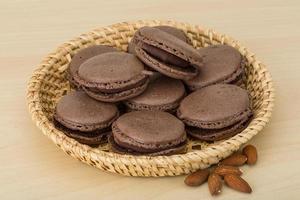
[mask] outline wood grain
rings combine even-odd
[[[0,45],[0,66],[2,71],[0,75],[0,89],[1,93],[0,104],[0,129],[1,133],[0,148],[0,199],[113,199],[211,199],[209,192],[206,185],[198,188],[189,188],[183,184],[184,177],[160,178],[132,178],[106,173],[85,165],[66,155],[61,151],[34,126],[28,114],[25,99],[27,81],[35,67],[42,59],[48,53],[61,43],[93,28],[123,21],[142,19],[170,19],[182,21],[209,27],[232,36],[240,41],[251,50],[269,67],[275,83],[276,91],[275,111],[271,123],[256,137],[250,142],[258,147],[259,159],[257,164],[252,167],[244,167],[244,177],[251,185],[254,192],[250,195],[239,193],[225,187],[220,197],[226,199],[245,199],[250,197],[254,199],[297,199],[300,192],[300,173],[299,169],[300,137],[300,87],[299,47],[300,39],[300,2],[296,0],[254,0],[250,1],[226,0],[187,0],[183,1],[171,0],[161,1],[157,0],[147,1],[130,0],[90,1],[66,1],[2,0],[0,4],[0,22],[1,26]]]

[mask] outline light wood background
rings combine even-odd
[[[26,0],[0,0],[0,93],[0,199],[131,199],[211,199],[206,184],[197,188],[186,187],[183,183],[184,177],[162,178],[133,178],[107,173],[88,166],[66,155],[38,130],[32,122],[27,111],[25,96],[26,92],[26,85],[32,72],[43,57],[63,42],[94,28],[122,21],[141,19],[172,19],[202,25],[230,35],[239,40],[252,51],[267,65],[273,76],[277,93],[276,98],[276,105],[271,123],[256,137],[250,142],[257,146],[259,151],[259,161],[255,167],[244,167],[245,177],[252,186],[254,192],[250,195],[239,193],[225,187],[219,199],[299,199],[300,191],[300,73],[300,0],[253,0],[249,1],[233,0],[168,0],[164,1],[158,0],[144,1],[134,0],[78,1],[54,0],[48,1]]]

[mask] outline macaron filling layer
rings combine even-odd
[[[85,137],[90,138],[92,138],[104,133],[111,132],[111,127],[107,127],[100,129],[98,129],[91,131],[84,132],[76,130],[71,129],[63,125],[58,121],[55,118],[53,121],[56,127],[62,130],[68,131],[68,132],[73,134],[76,135]]]
[[[143,50],[147,52],[147,54],[164,63],[171,66],[174,66],[183,70],[186,68],[190,67],[190,63],[168,52],[149,44],[143,43],[142,48]]]
[[[98,129],[93,131],[85,132],[70,129],[64,126],[56,120],[54,119],[53,121],[56,128],[63,132],[66,135],[76,140],[81,143],[89,145],[98,145],[103,143],[107,141],[107,135],[111,133],[111,129],[112,128],[108,127],[102,129]]]
[[[176,110],[180,103],[180,100],[179,100],[172,103],[166,104],[156,105],[152,105],[150,106],[146,104],[135,103],[133,102],[126,101],[125,104],[130,110],[131,111],[146,110],[153,111],[158,110],[156,111],[161,111],[172,112],[170,113],[176,112]]]
[[[98,91],[106,93],[110,93],[119,92],[128,89],[130,89],[138,85],[140,85],[148,79],[148,75],[140,74],[136,76],[129,80],[106,82],[100,83],[99,81],[98,83],[96,82],[87,81],[81,78],[80,77],[81,83],[81,85],[86,88],[87,88],[92,91]]]
[[[104,122],[96,124],[97,123],[91,124],[87,124],[79,123],[72,121],[67,120],[55,113],[54,115],[54,119],[61,124],[66,127],[69,127],[70,130],[84,132],[91,132],[95,131],[100,130],[109,126],[119,117],[119,113],[116,114],[115,117],[112,118],[106,122]]]
[[[91,90],[88,88],[83,88],[86,93],[93,98],[98,100],[101,101],[110,102],[114,102],[128,99],[136,96],[139,95],[146,90],[149,81],[147,78],[140,83],[140,85],[135,85],[135,87],[133,88],[118,92],[104,92],[98,91],[95,89]]]
[[[198,72],[199,71],[195,68],[191,67],[185,68],[177,66],[166,64],[157,60],[147,53],[146,51],[139,47],[136,47],[136,51],[137,55],[145,64],[158,71],[167,76],[177,79],[190,79],[196,76]]]
[[[205,141],[214,141],[226,139],[233,136],[241,131],[246,128],[250,121],[251,117],[247,118],[246,118],[235,124],[219,129],[203,129],[196,127],[189,126],[186,128],[187,134],[197,139],[199,139]]]
[[[189,117],[183,118],[182,119],[182,115],[179,109],[177,111],[177,115],[183,122],[189,126],[192,126],[205,129],[217,129],[226,127],[234,124],[240,121],[240,119],[244,119],[247,118],[252,115],[252,112],[250,108],[247,108],[246,110],[242,112],[225,119],[218,121],[210,121],[212,122],[207,121],[203,121],[192,119],[187,118]]]

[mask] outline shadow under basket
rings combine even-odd
[[[257,60],[255,56],[235,40],[223,34],[218,34],[212,30],[190,24],[172,21],[148,20],[142,20],[142,21],[118,23],[107,27],[99,28],[78,37],[63,44],[45,58],[33,73],[28,85],[27,98],[29,110],[33,120],[42,131],[46,135],[60,148],[65,152],[75,158],[87,164],[103,170],[129,176],[173,176],[190,173],[200,168],[206,168],[231,154],[238,149],[264,128],[269,121],[274,103],[274,91],[270,74],[264,64]],[[204,47],[214,44],[224,44],[229,45],[237,49],[245,57],[245,69],[244,86],[248,91],[251,97],[252,106],[254,111],[254,116],[251,122],[244,131],[229,139],[212,143],[207,143],[189,139],[186,153],[177,155],[152,157],[148,156],[143,156],[123,155],[110,152],[107,144],[94,148],[79,143],[73,139],[66,136],[60,131],[55,128],[52,122],[52,117],[57,101],[70,90],[70,85],[66,78],[66,70],[70,62],[73,55],[81,49],[94,45],[101,44],[113,46],[121,50],[126,51],[128,43],[137,29],[144,26],[156,26],[159,25],[166,25],[175,27],[183,30],[189,38],[192,45],[196,48]]]

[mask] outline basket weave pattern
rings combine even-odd
[[[260,131],[269,121],[273,107],[274,95],[274,91],[270,74],[264,65],[255,58],[254,54],[250,52],[236,41],[225,35],[216,33],[212,30],[188,24],[171,21],[147,20],[149,21],[124,22],[91,31],[65,43],[59,47],[45,58],[34,72],[29,82],[27,94],[28,106],[33,120],[42,131],[46,135],[59,147],[66,153],[83,162],[103,170],[121,174],[128,176],[172,176],[186,174],[201,168],[205,168],[228,156],[238,149]],[[126,51],[128,43],[137,29],[146,25],[148,26],[167,25],[176,27],[183,30],[187,35],[195,48],[203,47],[213,44],[226,44],[238,49],[245,59],[246,73],[244,83],[244,87],[249,91],[255,116],[247,128],[239,134],[229,139],[209,144],[190,140],[188,144],[188,148],[186,153],[177,155],[152,157],[144,156],[120,155],[109,151],[108,145],[103,145],[98,148],[93,148],[81,144],[65,135],[54,127],[52,120],[53,111],[58,100],[70,90],[65,71],[69,64],[73,55],[81,49],[97,44],[103,44],[113,46],[121,50]]]

